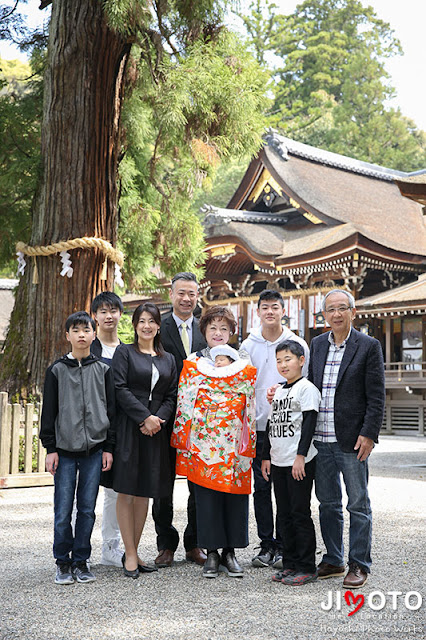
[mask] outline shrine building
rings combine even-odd
[[[380,339],[386,364],[387,410],[387,430],[394,429],[398,403],[417,407],[415,432],[426,433],[426,280],[426,257],[425,172],[404,173],[316,148],[288,139],[270,130],[265,138],[265,145],[250,164],[226,209],[207,204],[203,208],[208,257],[202,288],[203,305],[229,304],[239,322],[239,340],[243,339],[258,322],[256,311],[259,292],[267,288],[279,289],[285,300],[285,323],[309,342],[316,335],[326,330],[321,304],[324,293],[334,288],[347,288],[356,297],[358,312],[355,327]],[[398,372],[416,371],[408,384]]]

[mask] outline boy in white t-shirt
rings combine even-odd
[[[317,388],[301,375],[305,359],[303,346],[292,340],[285,340],[276,346],[276,360],[278,372],[287,380],[284,384],[280,384],[274,395],[263,448],[261,470],[266,481],[272,476],[277,508],[277,517],[283,541],[283,569],[273,576],[273,581],[293,586],[302,585],[317,580],[317,574],[315,558],[316,542],[314,525],[311,516],[310,502],[315,470],[315,457],[317,452],[312,443],[321,396]]]
[[[91,347],[91,352],[111,367],[116,348],[120,343],[117,331],[119,321],[123,312],[123,303],[119,296],[110,291],[104,291],[96,296],[92,302],[91,309],[97,328],[97,336]],[[120,533],[116,513],[117,493],[111,488],[112,474],[104,474],[102,479],[104,500],[102,522],[102,553],[101,564],[111,566],[122,567],[122,558],[124,552],[120,546]]]

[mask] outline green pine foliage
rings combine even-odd
[[[126,153],[120,165],[121,188],[119,240],[126,257],[125,271],[132,289],[145,290],[158,286],[158,276],[170,276],[177,271],[193,270],[201,277],[204,258],[204,242],[202,225],[193,202],[199,191],[210,191],[218,168],[231,158],[254,153],[260,146],[264,125],[265,89],[268,77],[237,37],[218,25],[214,28],[211,22],[203,23],[202,19],[217,20],[217,3],[207,3],[206,12],[202,12],[202,3],[197,4],[198,13],[178,13],[177,9],[192,3],[169,3],[171,12],[156,17],[157,23],[151,22],[149,34],[141,27],[138,44],[134,45],[128,72],[132,80],[132,86],[123,109],[122,119],[126,143]]]
[[[117,329],[118,336],[121,341],[126,344],[133,343],[135,334],[130,315],[123,313],[120,319]]]
[[[257,0],[251,3],[248,15],[243,17],[250,45],[259,60],[263,60],[273,52],[273,104],[268,116],[268,123],[287,136],[306,143],[363,160],[406,171],[422,168],[426,165],[426,134],[398,110],[388,107],[388,101],[395,93],[384,65],[388,58],[402,53],[401,46],[389,24],[381,20],[370,6],[366,6],[359,0],[304,0],[291,15],[276,14],[276,6],[273,2]]]
[[[39,175],[40,157],[40,132],[42,109],[42,87],[41,78],[38,72],[38,62],[33,66],[17,61],[0,61],[0,138],[2,142],[0,146],[0,225],[2,232],[0,236],[0,256],[1,274],[9,276],[16,272],[16,265],[14,247],[17,240],[28,241],[31,233],[31,206],[34,196]]]
[[[120,194],[119,244],[125,254],[124,276],[128,287],[137,290],[148,290],[158,286],[158,276],[169,276],[180,270],[194,270],[201,276],[205,253],[202,225],[193,202],[198,193],[211,191],[218,168],[237,157],[251,155],[260,147],[264,126],[265,96],[268,78],[241,41],[224,27],[224,11],[230,2],[211,0],[161,0],[153,4],[145,0],[101,0],[110,27],[120,31],[133,43],[131,59],[127,67],[127,87],[121,117],[123,127],[122,156],[119,168]],[[7,271],[15,269],[14,246],[17,240],[28,241],[31,228],[31,203],[36,190],[40,153],[40,124],[42,108],[42,83],[38,75],[24,86],[16,68],[8,76],[7,87],[0,96],[0,133],[5,143],[0,152],[0,216],[4,232],[0,246],[2,263],[7,263]],[[27,76],[44,65],[43,49],[37,40],[33,55],[34,66]]]

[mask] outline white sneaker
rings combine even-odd
[[[103,545],[102,553],[101,562],[100,564],[109,566],[113,566],[121,568],[123,566],[122,562],[122,558],[124,553],[125,552],[118,547],[113,547],[109,545]]]

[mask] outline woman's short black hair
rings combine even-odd
[[[304,347],[298,342],[294,340],[284,340],[277,345],[276,349],[276,353],[283,351],[288,351],[299,358],[305,355]]]
[[[149,313],[152,317],[157,325],[161,326],[161,315],[157,305],[147,302],[139,305],[135,310],[132,317],[132,322],[134,329],[134,345],[138,350],[138,336],[136,330],[140,317],[144,311],[145,312]],[[157,355],[161,356],[164,355],[164,350],[161,342],[160,335],[159,331],[154,338],[154,349]]]
[[[235,332],[237,324],[234,316],[228,307],[220,306],[220,305],[216,305],[208,308],[203,313],[200,319],[199,324],[199,328],[205,339],[207,326],[214,321],[218,321],[225,320],[230,328],[230,333],[232,336]]]

